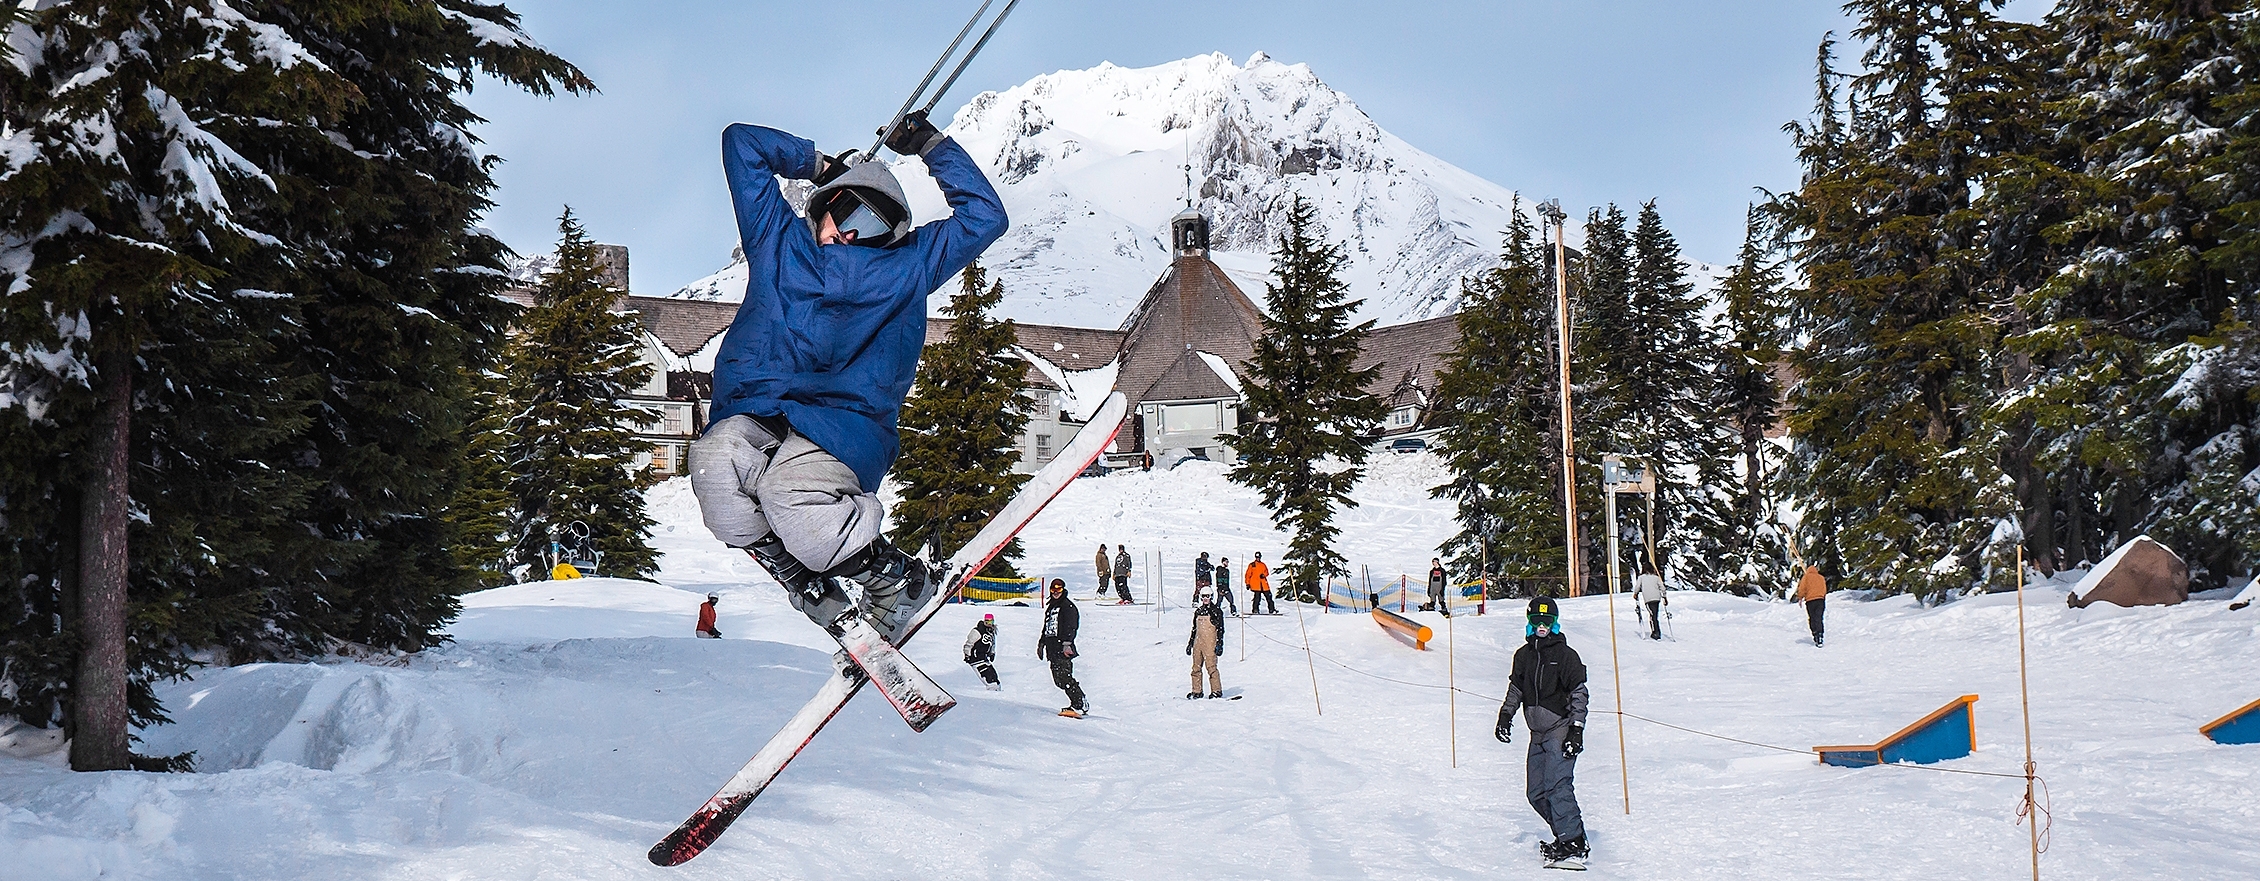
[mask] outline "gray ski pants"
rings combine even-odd
[[[1575,759],[1562,757],[1562,746],[1569,727],[1566,720],[1545,729],[1533,730],[1526,763],[1526,791],[1528,802],[1547,823],[1556,841],[1585,835],[1580,809],[1576,800],[1573,782]]]
[[[693,489],[705,524],[717,539],[732,547],[744,548],[774,532],[790,554],[815,573],[829,571],[871,544],[879,535],[884,516],[876,494],[862,492],[852,469],[798,433],[788,430],[781,442],[751,417],[740,415],[718,422],[690,446],[688,460]]]

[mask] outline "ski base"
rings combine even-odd
[[[859,617],[850,617],[835,636],[843,650],[862,671],[915,732],[922,732],[956,703],[955,699],[907,658],[897,647],[888,643],[869,622]]]
[[[650,849],[648,859],[657,866],[675,866],[690,861],[714,842],[870,679],[854,663],[844,663],[782,728],[713,796],[669,835]],[[1042,509],[1112,443],[1126,414],[1127,402],[1122,392],[1111,393],[1082,431],[1044,468],[948,562],[943,590],[918,611],[904,627],[897,645],[906,642],[958,591],[1017,535]]]

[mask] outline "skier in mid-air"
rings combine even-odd
[[[1003,205],[974,160],[919,113],[907,114],[884,138],[897,154],[921,157],[952,208],[951,217],[916,227],[899,181],[881,161],[854,164],[819,153],[813,142],[773,129],[735,123],[723,131],[723,163],[750,278],[744,299],[721,343],[714,374],[711,422],[688,454],[693,486],[706,526],[727,545],[745,550],[784,588],[796,608],[835,634],[859,610],[890,643],[933,591],[933,573],[882,537],[883,514],[877,491],[900,449],[896,420],[914,378],[925,334],[926,298],[1001,236],[1008,224]],[[804,219],[795,215],[780,188],[779,178],[814,182]],[[851,604],[841,578],[861,587],[861,606]]]
[[[1509,689],[1498,714],[1495,736],[1502,743],[1511,743],[1514,711],[1523,708],[1531,730],[1526,763],[1526,799],[1548,825],[1555,839],[1539,846],[1547,867],[1582,869],[1589,850],[1574,787],[1575,760],[1582,750],[1589,698],[1585,666],[1561,631],[1558,606],[1551,597],[1534,597],[1527,610],[1526,644],[1513,655]]]

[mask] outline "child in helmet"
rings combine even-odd
[[[1555,839],[1541,844],[1541,852],[1549,866],[1581,868],[1589,850],[1573,783],[1575,760],[1582,751],[1589,696],[1584,665],[1561,631],[1558,605],[1553,598],[1541,596],[1532,599],[1527,612],[1526,643],[1513,657],[1509,688],[1498,715],[1495,737],[1502,743],[1511,742],[1514,712],[1521,707],[1532,731],[1526,764],[1526,793],[1528,801],[1548,825]]]

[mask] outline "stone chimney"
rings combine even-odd
[[[600,282],[604,285],[619,290],[624,294],[630,291],[630,273],[629,250],[627,246],[610,244],[596,244],[594,247],[596,255],[596,261],[601,271]]]

